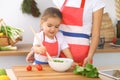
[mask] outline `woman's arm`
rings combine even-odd
[[[92,59],[96,50],[96,49],[98,46],[100,35],[100,29],[102,20],[103,10],[105,8],[102,8],[93,13],[93,20],[92,33],[91,41],[90,48],[88,54],[88,55],[84,61],[84,64],[83,65],[87,64],[88,62],[89,64]]]

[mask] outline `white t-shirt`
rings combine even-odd
[[[56,39],[57,37],[58,45],[58,55],[56,56],[52,56],[55,57],[59,57],[60,53],[60,51],[65,49],[68,48],[68,45],[65,39],[64,38],[63,34],[60,32],[59,32],[56,34],[56,38],[54,37],[54,39],[51,39],[46,36],[45,37],[45,41],[48,42],[52,42],[50,43],[56,42]],[[43,35],[43,31],[40,31],[42,32],[37,33],[37,37],[38,36],[40,41],[38,41],[38,40],[35,36],[34,39],[33,45],[37,45],[35,44],[39,45],[41,41],[42,43],[44,36]],[[42,56],[42,55],[35,53],[35,55],[34,55],[36,60],[39,61],[43,62],[47,62],[47,60],[48,60],[46,56]]]
[[[102,0],[86,0],[84,8],[83,19],[83,26],[74,26],[74,27],[71,25],[67,25],[61,24],[60,28],[62,31],[75,33],[86,34],[90,36],[91,32],[92,24],[92,15],[93,13],[101,8],[103,8],[105,5]],[[69,44],[76,44],[89,45],[89,39],[74,37],[65,36],[66,39]],[[67,0],[67,2],[65,6],[76,7],[76,8],[80,8],[81,0]],[[53,0],[54,3],[60,10],[65,0]],[[74,15],[74,12],[73,13]]]

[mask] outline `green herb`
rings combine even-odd
[[[116,42],[115,43],[116,45],[120,45],[120,38],[117,38]]]
[[[22,12],[25,13],[31,14],[35,17],[39,17],[40,13],[41,14],[37,6],[37,4],[35,0],[23,0],[23,2],[21,6],[22,6]]]
[[[80,66],[76,66],[74,70],[73,71],[74,74],[82,75],[90,78],[98,78],[99,76],[99,74],[97,68],[95,67],[91,64],[86,64],[86,66],[84,67]]]
[[[6,46],[0,47],[0,51],[4,51],[13,50],[17,50],[17,48],[18,47],[14,46],[8,45],[10,46]]]
[[[10,37],[11,39],[14,43],[16,39],[21,37],[24,30],[23,29],[12,27],[7,25],[5,26],[1,26],[0,32],[2,32],[6,35],[8,35],[9,39]],[[5,29],[6,27],[6,31]],[[7,30],[7,34],[6,33]]]
[[[55,62],[61,62],[61,63],[65,61],[59,60],[52,60]]]

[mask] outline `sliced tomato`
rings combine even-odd
[[[38,64],[36,64],[36,67],[38,71],[41,71],[42,69],[42,65]]]
[[[32,67],[33,66],[30,65],[26,66],[26,70],[29,71],[33,70],[32,69]]]

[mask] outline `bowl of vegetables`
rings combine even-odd
[[[68,68],[69,70],[72,65],[73,61],[73,60],[69,58],[51,58],[54,60],[50,61],[52,60],[48,60],[48,63],[51,68],[56,71],[63,72],[68,70]]]

